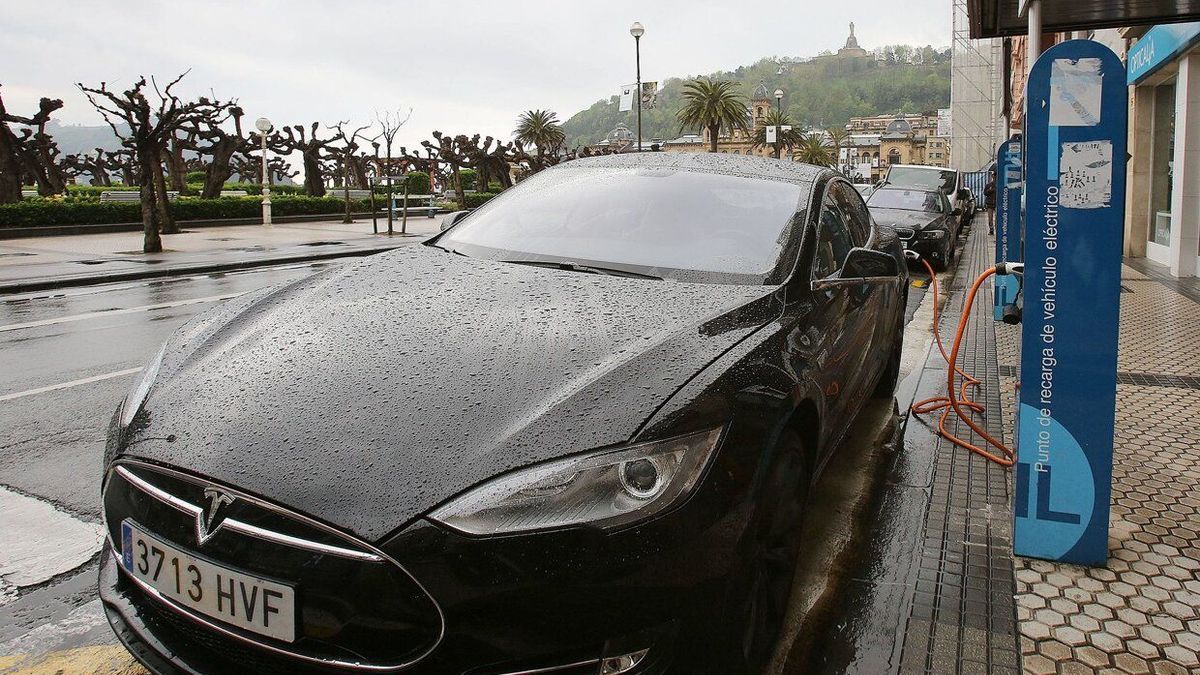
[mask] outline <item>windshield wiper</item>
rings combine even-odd
[[[501,262],[509,263],[587,273],[626,277],[662,280],[662,277],[649,274],[619,269],[596,266],[580,265],[570,261],[558,262],[539,260],[505,260]]]

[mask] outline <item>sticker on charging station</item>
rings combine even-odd
[[[1115,406],[1120,277],[1124,218],[1127,94],[1123,64],[1106,46],[1089,40],[1071,40],[1051,47],[1033,64],[1028,81],[1024,141],[1025,214],[1022,337],[1014,506],[1014,553],[1090,566],[1107,562]]]
[[[1105,140],[1078,143],[1062,143],[1059,168],[1060,204],[1063,208],[1092,209],[1107,207],[1111,199],[1113,158],[1111,141]]]
[[[1022,156],[1022,140],[1017,136],[1000,145],[997,153],[995,193],[995,260],[996,264],[1022,262],[1021,199],[1024,178]],[[992,276],[994,283],[994,320],[1003,321],[1006,307],[1012,306],[1016,302],[1019,285],[1017,277],[1011,274]]]

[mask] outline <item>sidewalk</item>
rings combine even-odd
[[[1171,278],[1155,264],[1135,259],[1123,266],[1110,554],[1106,567],[1088,568],[1012,556],[1012,479],[1006,470],[935,436],[929,419],[907,418],[903,446],[888,466],[859,560],[847,571],[841,596],[827,607],[816,642],[824,646],[812,657],[809,668],[818,672],[1104,674],[1115,673],[1200,674],[1200,423],[1200,283]],[[983,382],[975,397],[986,405],[986,429],[1011,444],[1015,389],[1018,380],[1020,329],[992,321],[990,285],[985,285],[977,299],[959,362]],[[993,239],[978,231],[970,233],[960,269],[942,313],[941,334],[951,335],[960,315],[965,288],[989,262]],[[935,347],[928,351],[923,370],[903,382],[897,395],[902,412],[913,400],[944,393],[946,367]],[[970,430],[957,423],[953,433],[979,444]]]
[[[409,218],[406,235],[373,234],[371,219],[362,217],[349,225],[337,220],[282,224],[268,228],[260,225],[244,225],[201,228],[163,237],[165,252],[153,254],[142,254],[142,234],[127,232],[0,240],[0,293],[23,292],[72,285],[83,285],[143,278],[208,272],[346,256],[367,255],[415,242],[438,232],[443,215],[433,218]],[[386,232],[386,220],[380,220],[380,229]],[[399,232],[399,221],[393,227]]]

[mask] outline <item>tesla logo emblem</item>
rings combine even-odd
[[[197,543],[202,546],[219,531],[226,517],[226,507],[231,505],[236,498],[216,488],[205,488],[204,494],[209,503],[196,515],[196,527]]]

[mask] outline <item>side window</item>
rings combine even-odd
[[[847,222],[855,246],[865,246],[870,238],[872,223],[870,215],[860,195],[852,187],[840,182],[834,184],[832,191],[838,205],[847,218]]]
[[[813,278],[826,278],[841,268],[847,254],[854,246],[846,216],[834,197],[831,190],[827,191],[822,203],[817,230],[816,247],[813,265]]]

